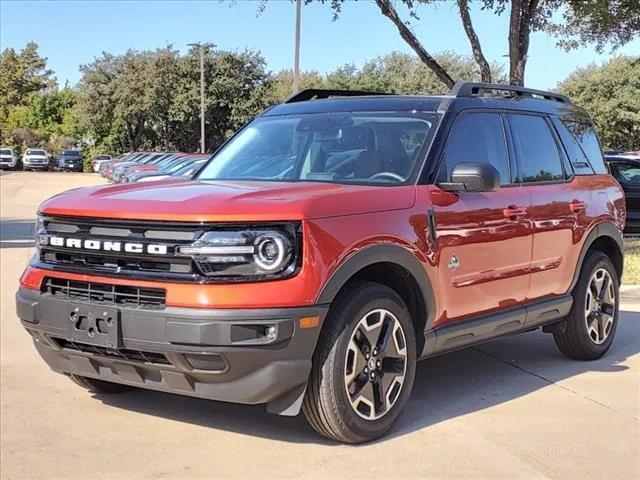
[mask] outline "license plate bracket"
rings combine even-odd
[[[121,335],[121,326],[120,311],[116,308],[87,305],[86,304],[70,304],[68,311],[67,332],[67,339],[71,341],[110,348],[119,348],[122,346]]]

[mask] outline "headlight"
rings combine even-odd
[[[179,254],[191,256],[203,274],[210,277],[221,277],[233,281],[248,281],[286,278],[294,274],[300,264],[301,244],[300,224],[256,226],[245,228],[232,228],[206,232],[192,245],[178,247]]]
[[[42,216],[38,214],[36,217],[34,229],[34,233],[35,243],[36,248],[39,248],[40,244],[40,234],[44,228],[44,224]]]

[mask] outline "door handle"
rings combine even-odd
[[[519,207],[512,205],[502,210],[503,211],[503,215],[508,218],[513,219],[523,216],[527,214],[527,209],[524,207]]]
[[[570,209],[573,213],[581,213],[585,211],[586,209],[586,205],[584,201],[577,200],[573,200],[569,205]]]

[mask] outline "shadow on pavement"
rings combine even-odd
[[[34,219],[2,219],[0,222],[0,248],[29,248],[34,246]]]
[[[573,361],[562,356],[556,348],[552,336],[535,331],[490,342],[474,348],[469,348],[423,361],[418,364],[413,392],[396,426],[381,442],[469,413],[479,411],[526,395],[556,382],[591,371],[614,374],[628,368],[620,363],[640,352],[640,312],[621,312],[621,318],[613,345],[607,354],[599,360],[588,362]],[[121,395],[94,395],[107,405],[206,427],[289,442],[304,443],[335,444],[316,434],[307,424],[302,414],[294,418],[277,416],[266,413],[264,406],[246,406],[216,402],[142,390],[135,390]]]

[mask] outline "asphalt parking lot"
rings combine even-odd
[[[17,172],[0,175],[1,363],[1,477],[6,479],[67,478],[340,478],[505,478],[609,479],[640,478],[640,294],[625,293],[617,336],[610,352],[597,362],[570,362],[558,353],[551,337],[535,331],[420,362],[412,398],[391,436],[372,444],[357,447],[338,445],[321,439],[307,426],[303,417],[287,418],[268,415],[262,407],[245,407],[140,390],[116,396],[92,395],[47,369],[16,318],[13,298],[20,274],[33,251],[33,219],[39,202],[66,189],[103,182],[98,176],[86,174]]]

